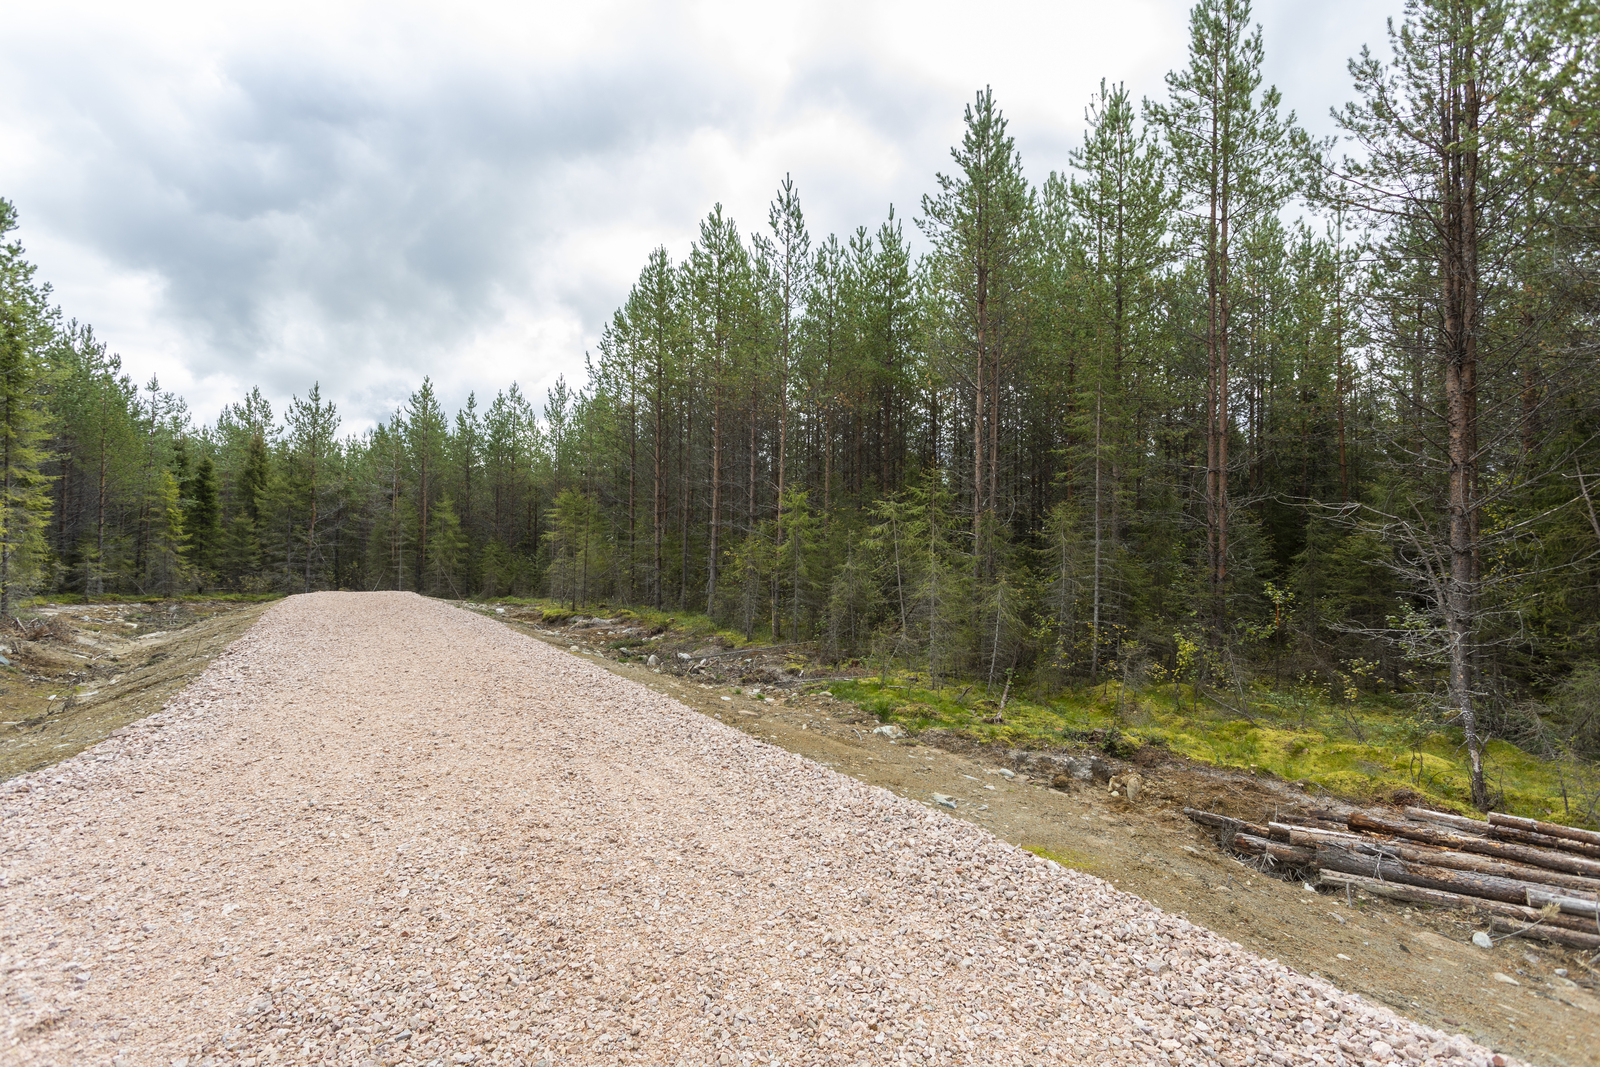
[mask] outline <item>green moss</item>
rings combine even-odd
[[[1356,705],[1334,704],[1317,692],[1260,690],[1250,693],[1249,718],[1199,699],[1187,688],[1175,694],[1171,685],[1121,693],[1114,684],[1068,692],[1046,698],[1030,694],[1008,702],[1002,723],[985,722],[998,707],[980,688],[963,685],[931,688],[916,673],[831,683],[830,691],[886,721],[897,722],[914,732],[932,728],[959,730],[980,739],[1025,747],[1086,742],[1128,753],[1115,739],[1120,736],[1132,746],[1156,745],[1198,761],[1296,780],[1357,801],[1408,796],[1470,814],[1467,761],[1459,731],[1440,729],[1421,722],[1393,697],[1379,697]],[[1562,804],[1557,767],[1504,741],[1492,741],[1484,754],[1491,791],[1501,796],[1496,810],[1559,822],[1571,819]]]

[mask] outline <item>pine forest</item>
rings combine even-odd
[[[1067,159],[1023,162],[998,94],[985,87],[965,104],[963,134],[921,198],[839,235],[809,230],[798,183],[779,175],[767,217],[736,220],[712,206],[690,247],[651,252],[589,357],[587,377],[530,397],[513,380],[539,370],[507,366],[504,390],[448,412],[427,378],[385,424],[354,435],[314,381],[283,410],[254,390],[205,425],[155,380],[135,382],[92,326],[71,318],[13,240],[0,253],[0,614],[33,598],[399,589],[459,599],[512,597],[705,617],[741,639],[813,645],[826,661],[990,693],[1048,695],[1115,683],[1246,717],[1271,694],[1314,690],[1326,704],[1382,698],[1464,754],[1462,798],[1485,810],[1494,802],[1496,743],[1592,769],[1600,750],[1600,89],[1596,7],[1576,0],[1412,0],[1385,40],[1351,61],[1352,101],[1334,114],[1339,137],[1316,139],[1263,77],[1264,42],[1247,0],[1200,0],[1190,15],[1187,61],[1147,100],[1108,79],[1083,107],[1084,137]],[[18,230],[17,207],[0,200],[0,232]]]

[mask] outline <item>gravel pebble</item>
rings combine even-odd
[[[613,1064],[983,1063],[1487,1064],[1489,1051],[1293,972],[1096,879],[1026,853],[971,825],[753,739],[656,693],[466,611],[406,593],[319,594],[283,600],[165,709],[69,761],[0,785],[1,1061],[22,1064]]]

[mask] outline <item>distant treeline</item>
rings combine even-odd
[[[1344,145],[1314,141],[1261,83],[1262,41],[1245,0],[1204,0],[1193,11],[1189,66],[1169,74],[1167,98],[1136,103],[1121,86],[1104,85],[1088,106],[1086,138],[1060,171],[1031,183],[990,91],[967,107],[965,135],[914,216],[929,252],[913,256],[901,215],[843,236],[811,237],[795,186],[785,178],[763,227],[745,234],[717,207],[683,259],[656,249],[606,331],[581,389],[558,383],[538,409],[515,387],[447,416],[427,380],[386,425],[352,438],[315,387],[279,414],[255,391],[208,426],[194,426],[179,397],[131,382],[89,327],[61,320],[15,244],[6,248],[0,418],[5,430],[0,608],[35,590],[151,592],[399,588],[452,596],[530,594],[705,612],[742,632],[821,641],[833,654],[990,680],[1174,676],[1237,687],[1248,670],[1333,689],[1400,689],[1480,750],[1485,727],[1551,743],[1595,744],[1600,683],[1600,396],[1595,382],[1600,128],[1593,3],[1412,2],[1386,59],[1353,60],[1356,101],[1337,114]]]

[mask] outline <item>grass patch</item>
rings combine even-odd
[[[1024,850],[1037,856],[1054,862],[1064,867],[1093,874],[1100,865],[1090,855],[1074,850],[1056,851],[1033,845],[1023,845]]]

